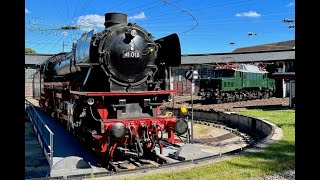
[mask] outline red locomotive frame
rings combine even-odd
[[[114,153],[116,149],[120,150],[121,154],[116,156],[132,155],[135,156],[143,156],[147,154],[154,153],[154,148],[156,144],[158,145],[161,153],[163,152],[161,140],[162,140],[164,131],[167,132],[167,141],[173,144],[180,141],[175,140],[175,132],[177,117],[173,116],[159,115],[160,109],[160,103],[153,106],[152,110],[155,114],[149,117],[121,118],[109,119],[109,112],[102,101],[97,101],[93,107],[96,108],[101,120],[101,133],[92,132],[92,139],[86,137],[85,140],[89,143],[94,142],[95,145],[93,149],[95,152],[102,156],[107,156],[109,160],[113,160],[115,156]],[[74,83],[66,82],[43,82],[43,94],[41,92],[40,107],[44,108],[47,112],[58,119],[70,129],[67,124],[70,119],[70,114],[64,112],[65,107],[60,104],[65,103],[67,98],[71,101],[79,99],[87,99],[91,97],[99,97],[97,98],[113,96],[121,98],[131,96],[144,96],[169,95],[177,92],[174,90],[149,91],[131,92],[86,92],[69,90],[62,92],[62,90],[72,86],[69,85],[75,85]],[[113,126],[121,126],[125,127],[125,135],[122,137],[115,140],[110,139]],[[136,144],[137,152],[131,152],[130,149],[134,149],[133,144]],[[147,150],[148,153],[144,154]]]

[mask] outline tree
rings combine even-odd
[[[36,51],[30,48],[25,48],[25,53],[30,53],[35,54],[36,52]]]

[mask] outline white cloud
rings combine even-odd
[[[234,16],[241,17],[259,17],[262,15],[258,13],[255,11],[247,11],[249,12],[238,13]]]
[[[65,31],[64,30],[61,34],[64,36],[67,36],[69,33]]]
[[[83,15],[78,17],[75,21],[77,26],[80,26],[81,29],[88,31],[93,29],[97,30],[102,28],[103,30],[104,26],[105,17],[97,14],[91,14],[89,15]],[[145,19],[146,17],[144,13],[145,12],[141,12],[141,13],[131,16],[128,17],[128,20],[130,20],[134,21],[140,19]]]
[[[25,13],[30,13],[30,12],[26,7],[25,9]]]
[[[140,19],[146,19],[147,18],[144,13],[145,12],[141,12],[141,13],[131,16],[128,17],[128,20],[132,20],[132,21]]]
[[[81,16],[76,19],[76,24],[77,26],[81,26],[80,28],[84,30],[89,30],[101,28],[104,28],[104,23],[105,19],[104,16],[102,16],[95,14],[91,14],[89,15],[85,15]]]
[[[289,7],[294,7],[295,6],[295,2],[291,2],[285,6]]]

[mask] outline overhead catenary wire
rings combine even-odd
[[[90,0],[87,0],[84,5],[80,10],[78,14],[77,15],[77,16],[81,16],[82,14],[83,13],[84,13],[87,8],[92,1],[93,0],[88,1]]]
[[[124,1],[120,3],[115,6],[112,7],[107,10],[107,12],[115,8],[120,6],[128,1],[129,0],[124,0]]]
[[[26,43],[35,45],[31,47],[36,47],[40,49],[45,49],[48,45],[59,42],[58,38],[59,38],[56,32],[62,30],[63,25],[56,25],[41,23],[43,22],[39,23],[38,22],[34,23],[31,21],[27,21],[28,25],[26,29],[26,33],[31,35],[26,36],[30,40],[26,42]],[[80,0],[78,0],[77,6],[74,11],[72,18],[71,20],[70,18],[69,7],[69,3],[65,0],[65,5],[67,12],[67,16],[61,16],[62,17],[68,17],[66,20],[66,24],[71,24],[71,21],[77,12],[79,5]],[[63,36],[60,38],[60,42],[62,38],[63,39],[67,40],[66,43],[71,42],[73,37],[77,35],[77,33],[70,33],[70,30],[67,36]],[[82,8],[79,12],[82,13],[88,6],[92,1],[92,0],[88,1],[87,0]],[[57,12],[61,15],[61,9],[57,9]],[[31,32],[35,32],[37,31],[42,33],[37,33],[39,34],[33,33],[31,34],[29,33]],[[51,2],[53,7],[56,8],[56,7],[52,1]],[[45,36],[41,38],[40,36]],[[31,42],[36,42],[34,43],[29,43]],[[58,39],[58,42],[54,42],[57,41]],[[52,51],[53,49],[49,50]]]
[[[77,10],[80,0],[78,0],[78,1],[73,14],[71,19],[73,22],[73,19]]]
[[[232,17],[234,18],[217,19],[203,20],[197,22],[201,23],[205,23],[207,24],[209,22],[215,22],[220,21],[233,20],[240,19],[236,17]],[[170,22],[179,22],[190,21],[190,19],[181,19],[177,20],[170,20]],[[295,12],[289,12],[287,13],[283,13],[268,15],[262,15],[265,16],[273,16],[285,14],[291,14]],[[151,23],[156,25],[160,23],[161,24],[167,22],[168,21],[156,21],[156,20]],[[146,24],[146,22],[141,22],[141,25]],[[277,22],[280,22],[278,19]],[[155,22],[157,23],[154,23]]]
[[[24,42],[27,44],[40,44],[38,45],[43,44],[50,44],[63,45],[63,44],[50,43],[46,43],[32,42]],[[64,44],[64,46],[69,46],[71,45]]]
[[[127,11],[128,14],[136,14],[142,11],[144,11],[152,9],[163,6],[164,5],[166,4],[160,4],[162,5],[158,5],[147,8],[142,9],[138,11],[133,12]],[[182,0],[177,0],[170,3],[175,3],[180,1]],[[158,1],[159,3],[159,0]]]
[[[149,18],[152,22],[153,25],[156,22],[161,23],[159,22],[163,22],[166,23],[168,19],[171,22],[176,22],[187,21],[191,20],[189,19],[172,20],[172,17],[164,18],[161,16],[170,15],[175,15],[176,18],[176,14],[180,14],[184,12],[182,11],[177,12],[157,15],[163,18]],[[232,4],[238,4],[240,3],[252,1],[253,0],[244,0],[246,1],[241,1],[237,2],[227,3],[215,5],[208,7],[203,8],[191,9],[192,10],[205,9],[209,9],[217,7],[224,6]],[[203,12],[201,13],[191,14],[194,15],[204,14]],[[95,21],[91,21],[92,23],[97,22],[99,22],[99,20]],[[219,10],[215,10],[216,13]],[[226,8],[221,8],[223,9],[218,9],[221,10]],[[239,6],[244,6],[243,4]],[[218,14],[216,15],[220,15],[222,14]],[[144,10],[139,11],[140,12]],[[225,14],[227,13],[222,13]],[[188,11],[190,11],[189,9]],[[147,23],[146,21],[145,23]],[[143,25],[143,22],[142,23]]]
[[[176,21],[174,22],[186,21],[190,19],[182,19],[176,20],[172,20],[172,17],[167,17],[169,18],[163,18],[153,19],[152,17],[152,21],[153,23],[156,22],[168,22],[166,21],[170,20],[170,22]],[[261,17],[271,16],[275,16],[289,14],[293,14],[296,12],[285,12],[283,13],[267,14],[262,14]],[[222,18],[217,19],[203,20],[198,22],[205,22],[220,21],[234,19],[239,19],[238,17],[234,17],[232,18],[220,19]],[[230,12],[226,13],[223,13],[215,14],[215,16],[220,16],[226,14],[230,14]],[[198,15],[203,14],[205,13],[196,13],[192,15]],[[215,12],[220,12],[217,10],[215,10]],[[214,16],[208,16],[211,18]],[[180,11],[179,13],[181,13]]]
[[[130,12],[135,12],[142,13],[144,10],[149,12],[144,12],[147,18],[133,21],[133,23],[137,22],[139,26],[146,27],[153,35],[160,36],[157,34],[173,33],[175,32],[180,35],[198,36],[209,35],[208,38],[213,39],[226,33],[219,30],[225,27],[227,32],[232,32],[228,27],[233,24],[256,24],[260,27],[261,24],[272,23],[277,21],[281,22],[285,18],[290,18],[291,15],[280,19],[275,18],[261,19],[266,16],[274,16],[281,17],[281,14],[295,13],[293,12],[277,13],[270,13],[277,11],[269,11],[269,13],[271,14],[261,14],[259,18],[247,18],[224,16],[223,14],[234,15],[239,12],[246,12],[247,4],[256,2],[252,0],[234,0],[229,2],[219,1],[207,1],[205,4],[203,0],[190,1],[192,0],[164,0],[154,0],[140,1],[131,5],[125,3],[130,3],[130,1],[125,1],[113,0],[112,3],[105,5],[116,10],[123,9],[125,13],[130,17]],[[59,28],[67,25],[57,25],[48,23],[39,18],[35,21],[31,20],[26,21],[26,43],[34,45],[38,45],[38,48],[45,44],[48,46],[42,47],[43,51],[49,46],[56,42],[62,35],[58,35],[64,31]],[[74,21],[70,23],[68,21],[67,24],[76,24],[78,18],[77,14],[85,16],[86,10],[93,10],[93,5],[89,6],[92,0],[75,0],[68,2],[65,0],[64,13],[68,19]],[[96,29],[96,24],[89,24],[94,21],[88,20],[89,23],[81,26],[79,23],[80,31],[68,31],[69,34],[62,39],[67,43],[71,43],[78,37],[78,32],[82,33],[93,27],[100,32],[100,28]],[[171,5],[164,3],[166,1],[173,3],[182,9],[186,10],[195,17],[197,18],[198,25],[195,30],[191,28],[196,24],[190,15],[180,10],[176,12],[172,12]],[[271,34],[261,32],[260,35],[271,36],[281,36],[285,37],[288,34],[294,33],[294,28],[290,29],[285,26],[283,34],[278,34],[275,32],[267,32]],[[166,11],[152,13],[155,6],[166,8]],[[204,31],[203,27],[209,25],[217,25],[218,30],[214,28]],[[54,36],[58,37],[51,44],[47,44]],[[102,31],[103,27],[103,16],[101,16],[101,25],[98,23]],[[246,32],[255,32],[255,28],[251,29]],[[236,45],[242,44],[236,40],[230,40],[236,42]],[[35,42],[39,42],[44,42],[39,45]],[[188,3],[186,8],[184,2],[188,2]],[[59,12],[64,9],[60,8],[57,12]],[[278,27],[276,22],[273,27]],[[117,7],[115,7],[123,2],[123,4]],[[40,33],[29,33],[32,32],[42,32]],[[57,3],[56,5],[52,8],[57,8]],[[248,9],[251,7],[256,7],[251,5]],[[27,17],[34,14],[29,14]],[[207,5],[206,3],[212,3]],[[47,36],[42,38],[41,36]],[[183,31],[190,30],[187,32]]]
[[[217,7],[230,5],[233,4],[237,4],[245,2],[254,1],[252,0],[241,0],[243,1],[236,2],[232,2],[220,4],[216,4],[209,6],[197,8],[191,9],[188,10],[188,12],[196,11],[205,9],[209,9]],[[128,12],[128,14],[134,14],[139,13],[139,12],[148,10],[158,7],[162,6],[160,5],[153,7],[144,9],[137,11],[136,11],[132,13]],[[173,3],[180,1],[181,0],[177,0],[177,1],[170,2]],[[171,13],[169,14],[173,14],[175,13]],[[176,14],[179,13],[178,11]],[[167,0],[165,1],[169,2]],[[160,0],[162,1],[164,0]]]
[[[151,19],[156,22],[159,22],[159,20],[161,21],[166,20],[164,21],[171,20],[178,15],[182,13],[183,12],[176,12],[172,13],[169,13],[158,15],[162,17],[160,18],[155,18],[151,16],[150,19]],[[201,15],[210,13],[213,10],[211,9],[207,9],[210,11],[205,12],[193,13],[194,16],[198,15]],[[225,8],[220,8],[222,9],[215,9],[215,12],[220,12],[220,10],[225,10]],[[233,8],[237,7],[241,7],[245,5],[238,5],[240,6],[231,7]],[[230,14],[230,11],[226,13],[220,13],[223,14]],[[215,14],[215,16],[221,15],[219,14]],[[209,17],[215,17],[211,15],[210,15]],[[200,16],[196,16],[198,17]],[[164,17],[166,18],[163,18]]]
[[[126,12],[129,12],[133,10],[134,9],[141,8],[142,7],[151,5],[160,2],[158,0],[154,0],[154,1],[143,4],[130,9],[126,10]]]
[[[269,21],[264,21],[246,22],[245,21],[241,22],[229,22],[213,23],[206,23],[206,25],[215,25],[230,24],[246,24],[250,23],[248,24],[253,23],[267,23],[278,22],[278,20],[273,20]],[[174,27],[178,25],[176,24],[172,23],[174,24],[162,24],[148,25],[144,25],[144,27],[168,27],[172,26]],[[191,24],[187,24],[183,23],[186,25],[193,25]]]
[[[54,7],[58,13],[61,17],[62,19],[66,19],[67,18],[63,15],[62,14],[60,10],[60,9],[55,6],[54,0],[50,0],[52,7]]]
[[[39,47],[39,49],[43,49],[50,45],[54,44],[53,46],[59,45],[59,41],[57,42],[53,42],[57,40],[58,40],[59,36],[62,37],[59,39],[65,39],[64,43],[66,44],[63,46],[71,46],[72,42],[72,40],[71,38],[75,36],[78,33],[73,33],[63,34],[63,32],[59,33],[58,32],[56,36],[51,35],[47,36],[45,36],[41,38],[41,35],[39,38],[39,32],[35,33],[28,33],[28,37],[36,37],[34,38],[29,38],[29,41],[26,41],[26,44],[33,44],[32,48]],[[53,49],[50,51],[51,52]],[[71,45],[68,45],[69,44]]]
[[[209,7],[199,8],[197,9],[206,9],[211,8],[209,9],[217,7],[224,6],[231,4],[237,4],[245,2],[251,1],[253,0],[246,0],[244,1],[234,2],[230,3],[226,3],[215,5]],[[172,19],[172,17],[168,17],[170,18],[162,18],[158,20],[162,21],[167,19],[171,21]],[[176,14],[180,14],[184,12],[180,11],[179,12],[171,13],[170,14],[174,15]],[[138,11],[135,14],[145,11],[147,9],[142,9]],[[152,23],[156,22],[156,19],[154,18],[148,18],[153,21],[152,22]],[[95,21],[91,21],[91,23],[100,22],[100,21],[102,22],[101,20],[97,20]],[[159,14],[158,16],[162,17],[164,15],[168,15],[168,13],[166,14]],[[175,2],[178,2],[182,0],[176,0],[178,1],[174,1],[171,3]],[[156,6],[156,7],[160,7],[161,6],[165,4],[160,5]],[[199,14],[204,14],[202,13],[196,13]],[[131,14],[129,13],[127,12],[127,14]],[[196,9],[191,9],[194,10]],[[190,11],[189,9],[188,11]],[[175,15],[174,17],[176,17]]]
[[[197,20],[192,14],[185,10],[179,7],[174,4],[169,2],[166,0],[160,0],[170,5],[175,7],[183,12],[189,14],[187,15],[191,16],[193,21],[195,21],[196,24],[191,28],[188,30],[184,31],[178,34],[183,34],[190,31],[195,29],[198,25],[199,24]]]
[[[65,0],[66,4],[67,13],[68,19],[69,25],[70,23],[69,10],[67,0]]]
[[[51,50],[50,49],[49,54],[54,48],[58,48],[55,46],[65,37],[61,37],[53,46]]]
[[[48,40],[51,44],[52,40],[53,40],[57,39],[56,35],[55,37],[47,37],[44,39],[40,41],[43,42],[48,42]],[[37,44],[33,46],[31,46],[31,48],[35,48],[39,46],[41,44]],[[43,48],[45,46],[41,46],[39,49]]]

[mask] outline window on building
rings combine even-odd
[[[32,82],[33,78],[34,73],[35,75],[36,69],[25,68],[25,82]]]

